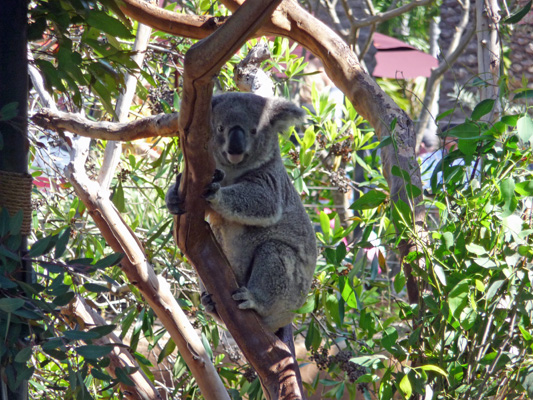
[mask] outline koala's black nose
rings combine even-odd
[[[244,153],[245,149],[245,133],[243,129],[239,126],[234,126],[229,130],[228,139],[228,153],[233,155],[240,154]]]

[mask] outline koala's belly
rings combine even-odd
[[[229,222],[217,216],[210,215],[208,222],[209,222],[214,234],[230,264],[235,274],[237,280],[240,285],[245,285],[249,275],[249,270],[257,244],[255,243],[247,228],[241,224]]]

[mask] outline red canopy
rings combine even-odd
[[[430,77],[431,69],[438,66],[438,60],[434,57],[419,50],[412,46],[397,39],[378,33],[374,33],[373,42],[377,50],[376,56],[376,66],[372,75],[376,77],[383,77],[401,79],[409,79],[421,76],[426,77]]]

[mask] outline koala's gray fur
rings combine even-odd
[[[206,188],[205,197],[209,204],[208,220],[214,233],[231,265],[240,287],[233,297],[241,309],[252,308],[261,316],[266,327],[273,332],[290,323],[295,315],[292,311],[303,305],[309,290],[315,268],[317,255],[315,233],[299,197],[284,167],[280,153],[277,133],[302,120],[304,116],[304,111],[288,101],[272,98],[268,99],[248,93],[230,93],[213,97],[212,106],[213,139],[211,145],[217,168],[213,183]],[[167,195],[167,204],[170,211],[176,213],[186,212],[178,207],[183,202],[176,196],[180,177]],[[203,296],[203,302],[209,310],[214,307],[208,296]]]

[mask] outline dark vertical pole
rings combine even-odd
[[[9,103],[17,103],[17,116],[6,121],[0,121],[0,171],[10,173],[27,174],[29,145],[27,131],[28,64],[27,59],[27,0],[2,0],[2,10],[0,14],[0,110]],[[11,392],[2,380],[0,380],[0,400],[22,400],[28,398],[27,382],[20,385],[16,393]],[[31,266],[24,265],[21,278],[27,280]],[[24,253],[27,249],[27,236],[23,236],[20,250]],[[20,199],[22,203],[26,202],[30,199]],[[26,194],[31,197],[31,192]]]
[[[0,133],[3,139],[3,149],[0,149],[0,170],[11,172],[18,172],[23,173],[27,172],[28,156],[29,145],[27,135],[27,104],[28,82],[27,45],[26,31],[27,21],[27,4],[25,0],[2,0],[2,11],[0,16],[0,108],[15,101],[18,105],[18,115],[13,119],[6,121],[0,121]]]

